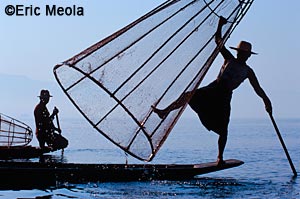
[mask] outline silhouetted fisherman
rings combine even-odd
[[[231,109],[230,104],[233,90],[237,88],[245,79],[249,80],[257,95],[263,99],[266,109],[270,113],[272,113],[272,107],[271,102],[260,85],[254,71],[245,63],[251,55],[256,53],[252,52],[252,47],[250,43],[242,40],[237,47],[229,47],[237,51],[237,55],[236,59],[224,45],[223,47],[221,35],[222,26],[228,22],[224,17],[220,17],[215,37],[216,44],[219,46],[219,50],[224,58],[224,63],[216,80],[215,80],[207,86],[198,89],[194,92],[187,92],[182,94],[179,98],[166,108],[162,110],[153,107],[154,112],[157,113],[160,118],[165,118],[171,111],[179,108],[185,104],[189,100],[189,104],[193,110],[197,113],[202,123],[208,130],[212,130],[219,135],[218,144],[218,156],[217,161],[218,165],[224,164],[223,155],[227,140],[228,130],[228,126],[230,118],[230,111]]]
[[[68,142],[65,138],[60,135],[61,133],[61,129],[56,127],[53,123],[54,117],[58,114],[59,110],[55,107],[51,115],[50,114],[46,106],[47,105],[49,101],[51,96],[48,90],[41,90],[39,98],[40,98],[40,100],[39,104],[35,107],[34,112],[36,128],[36,136],[38,140],[40,148],[45,148],[45,143],[53,150],[62,149],[68,146]],[[59,134],[55,133],[56,130]]]

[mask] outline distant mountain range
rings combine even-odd
[[[61,89],[54,79],[51,81],[47,81],[35,80],[24,76],[14,75],[0,74],[0,86],[1,90],[0,107],[0,112],[10,116],[17,119],[20,118],[33,118],[33,111],[36,105],[39,101],[38,97],[41,89],[48,89],[53,97],[49,102],[48,107],[49,111],[52,111],[53,107],[57,106],[60,111],[60,115],[67,117],[80,117],[80,114],[71,103]]]

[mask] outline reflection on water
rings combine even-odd
[[[64,156],[64,152],[62,151],[60,155],[43,155],[39,158],[39,162],[42,163],[67,163],[68,161],[67,162],[67,157]]]
[[[273,183],[272,181],[266,180],[260,181],[238,180],[234,178],[212,178],[206,177],[188,181],[162,181],[140,182],[114,183],[93,183],[72,185],[70,184],[66,184],[56,189],[51,190],[52,198],[144,198],[183,198],[187,199],[198,198],[246,198],[279,198],[284,199],[299,198],[299,193],[295,189],[296,184],[292,181],[285,183]],[[44,194],[48,197],[50,195]]]

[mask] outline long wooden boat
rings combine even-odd
[[[2,179],[8,179],[10,180],[0,181],[0,189],[9,186],[26,188],[50,186],[59,184],[70,183],[104,182],[144,181],[151,180],[184,180],[193,179],[195,176],[217,171],[239,166],[243,164],[243,162],[239,160],[231,159],[225,161],[226,164],[219,166],[215,162],[196,164],[85,164],[53,162],[49,163],[35,162],[12,162],[10,161],[0,162],[0,175]]]
[[[46,148],[42,149],[39,147],[32,146],[28,145],[29,146],[9,146],[11,147],[5,146],[0,146],[0,158],[1,160],[18,159],[25,159],[36,158],[46,153],[52,152],[50,148]]]

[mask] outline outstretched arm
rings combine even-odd
[[[222,28],[227,22],[227,20],[223,17],[221,16],[219,20],[217,30],[215,34],[215,41],[219,49],[220,53],[221,53],[225,60],[229,60],[229,59],[233,58],[233,56],[224,46],[222,38]]]
[[[215,41],[218,46],[221,46],[222,44],[222,36],[221,31],[222,33],[222,28],[227,22],[227,20],[225,18],[221,16],[219,19],[218,25],[215,35]]]
[[[266,111],[272,114],[272,105],[270,100],[264,91],[261,87],[255,74],[253,70],[251,69],[248,76],[249,80],[251,84],[258,96],[260,96],[263,100],[265,105]]]

